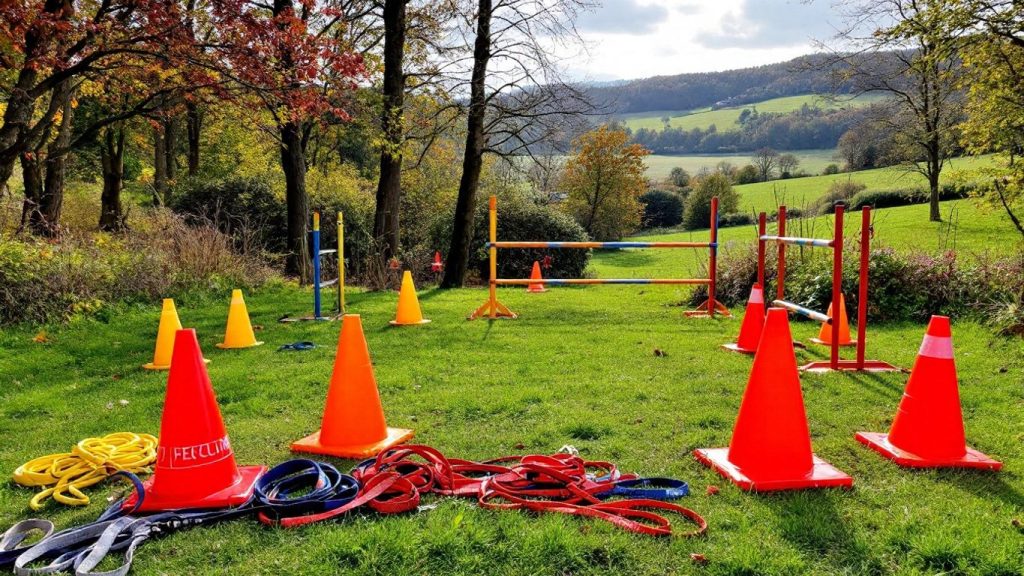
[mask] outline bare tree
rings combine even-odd
[[[583,0],[477,0],[467,12],[466,38],[472,37],[473,50],[466,108],[466,141],[451,243],[441,287],[458,287],[463,285],[468,266],[470,242],[473,234],[476,204],[484,153],[492,153],[507,156],[526,154],[532,156],[542,147],[548,151],[553,143],[570,140],[574,131],[583,127],[573,125],[592,108],[581,90],[563,81],[556,58],[559,53],[582,44],[573,23],[578,11],[589,5]]]
[[[780,157],[779,152],[769,147],[765,147],[755,151],[751,158],[751,162],[758,171],[758,176],[760,181],[768,181],[773,175],[776,169],[780,164]]]
[[[939,177],[956,139],[956,125],[961,121],[963,94],[955,87],[960,70],[957,40],[943,35],[940,27],[935,25],[941,15],[941,3],[912,0],[874,0],[857,3],[846,9],[847,28],[837,36],[837,49],[844,51],[836,53],[831,65],[839,64],[836,79],[859,93],[875,92],[892,95],[892,108],[881,120],[895,133],[905,152],[908,167],[927,177],[930,193],[930,221],[941,221],[939,206]],[[846,51],[850,45],[856,48],[853,52]]]
[[[779,156],[778,161],[778,166],[781,176],[785,178],[791,176],[799,165],[799,159],[793,154],[787,153]]]

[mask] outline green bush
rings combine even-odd
[[[759,181],[759,173],[756,167],[750,164],[747,164],[738,171],[736,175],[736,183],[741,185],[755,183]]]
[[[857,194],[864,190],[867,185],[847,179],[832,182],[824,195],[813,202],[809,209],[809,213],[818,215],[823,214],[830,214],[834,213],[836,204],[841,202],[847,203]]]
[[[828,175],[832,175],[840,173],[840,168],[837,164],[833,163],[826,166],[821,174]]]
[[[497,237],[499,241],[589,241],[587,234],[572,217],[550,206],[538,205],[524,199],[503,198],[499,203]],[[590,256],[590,250],[511,249],[498,251],[498,277],[509,278],[525,278],[529,276],[534,261],[543,262],[545,256],[551,256],[551,268],[543,272],[546,278],[582,278]],[[479,202],[476,213],[474,235],[470,250],[469,270],[477,272],[479,279],[488,279],[488,252],[485,246],[488,239],[488,218],[487,201]],[[453,218],[452,212],[435,217],[431,244],[447,248],[450,244]]]
[[[867,206],[878,208],[894,207],[925,203],[929,201],[928,192],[921,188],[906,188],[902,189],[876,190],[867,190],[857,193],[850,201],[851,208],[855,210]],[[975,185],[947,184],[940,187],[939,201],[962,199],[969,197],[975,190]]]
[[[719,217],[719,228],[748,225],[755,223],[755,219],[751,214],[743,213],[733,213],[731,214],[724,214]]]
[[[211,222],[224,233],[231,235],[240,247],[254,240],[262,248],[271,252],[285,252],[287,244],[287,210],[283,199],[275,195],[267,183],[258,179],[242,178],[233,178],[219,181],[194,182],[176,195],[171,204],[171,208],[185,215],[188,222],[192,224]]]
[[[643,228],[659,228],[677,226],[682,222],[683,212],[683,200],[677,193],[659,190],[650,190],[639,198],[644,207],[642,222]]]
[[[704,229],[708,227],[710,220],[710,211],[711,199],[717,196],[719,200],[719,216],[736,212],[738,204],[739,197],[732,185],[730,178],[724,174],[716,172],[699,178],[687,198],[683,221],[684,226],[688,229]]]

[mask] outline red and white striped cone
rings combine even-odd
[[[754,284],[751,290],[737,342],[722,345],[724,349],[746,354],[754,354],[760,340],[765,320],[765,307],[762,287],[758,284]]]

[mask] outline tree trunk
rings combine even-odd
[[[178,123],[177,117],[172,117],[164,122],[165,161],[167,182],[167,191],[163,199],[164,203],[170,202],[177,176],[177,167]]]
[[[39,158],[40,151],[29,151],[22,154],[20,160],[24,192],[24,197],[20,228],[24,229],[27,224],[31,229],[31,223],[39,218],[37,215],[40,209],[43,192],[42,163]]]
[[[399,220],[401,195],[402,146],[404,138],[403,107],[405,84],[403,64],[406,29],[406,5],[408,0],[386,0],[384,6],[384,26],[385,30],[382,126],[384,137],[380,158],[380,172],[377,189],[373,236],[381,245],[380,257],[382,264],[398,253],[400,246],[400,224]]]
[[[167,194],[167,162],[166,141],[164,131],[164,124],[162,122],[153,124],[154,161],[153,200],[155,205],[161,205]]]
[[[490,26],[492,14],[492,0],[479,0],[477,28],[474,50],[474,64],[471,79],[470,103],[467,118],[467,132],[462,171],[453,226],[453,232],[441,288],[461,287],[464,283],[468,267],[470,245],[473,236],[477,194],[486,143],[484,128],[486,112],[486,82],[487,67],[490,56]]]
[[[943,161],[941,144],[937,136],[930,138],[927,149],[927,161],[926,174],[929,185],[929,201],[930,211],[929,220],[935,222],[942,222],[939,203],[940,187],[940,177]]]
[[[189,178],[193,177],[198,174],[200,163],[200,141],[202,125],[202,115],[197,105],[193,101],[186,103],[188,154],[187,170]]]
[[[74,97],[74,88],[63,93],[63,112],[56,139],[49,145],[45,163],[45,175],[44,186],[37,214],[39,219],[30,221],[33,233],[53,238],[58,234],[64,195],[66,164],[73,133],[74,108],[71,104]]]
[[[104,140],[101,146],[101,160],[103,180],[103,189],[101,195],[101,214],[99,224],[100,231],[118,232],[124,229],[124,217],[120,198],[123,182],[123,159],[125,136],[125,130],[122,124],[105,128]]]
[[[294,122],[289,122],[280,126],[281,148],[281,164],[285,175],[287,215],[287,245],[286,272],[298,276],[301,285],[308,285],[313,278],[307,237],[309,212],[305,178],[306,174],[305,147],[301,125]]]

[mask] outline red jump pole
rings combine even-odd
[[[766,235],[766,213],[762,211],[759,215],[758,226],[758,255],[757,282],[764,290],[765,284],[765,241],[760,238]]]
[[[835,320],[839,317],[842,294],[843,256],[843,234],[844,206],[840,204],[835,206],[835,227],[833,245],[834,256],[833,261],[832,316],[833,320],[831,324],[832,338],[830,360],[831,370],[839,370],[839,322]]]
[[[785,300],[784,292],[785,272],[786,244],[780,242],[778,246],[777,279],[777,299],[781,300]],[[786,207],[783,205],[778,207],[778,235],[784,238],[786,230]]]
[[[716,297],[717,261],[718,219],[718,210],[719,200],[717,196],[711,199],[710,234],[709,265],[709,278],[707,307],[709,317],[713,318],[717,302]]]
[[[857,343],[856,354],[857,370],[863,370],[865,365],[866,333],[868,298],[868,284],[869,254],[871,223],[870,207],[866,206],[862,208],[861,241],[860,266],[859,275],[858,298]]]

